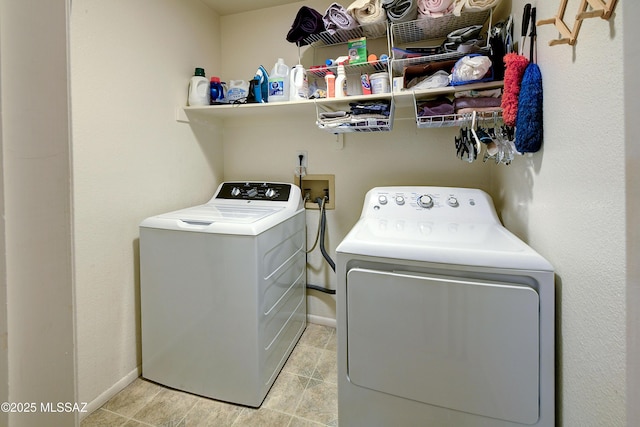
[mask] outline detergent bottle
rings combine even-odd
[[[347,86],[346,75],[344,65],[340,63],[337,70],[338,74],[335,80],[335,98],[342,98],[347,96],[347,89],[346,91]]]
[[[302,65],[298,64],[290,71],[290,98],[292,101],[295,100],[308,99],[309,93],[308,83],[306,71]]]
[[[200,106],[209,105],[209,82],[205,76],[205,70],[202,68],[195,68],[194,76],[190,80],[188,95],[188,106]]]
[[[289,101],[290,80],[289,79],[290,69],[284,62],[284,58],[278,58],[278,59],[271,72],[268,79],[269,85],[268,102],[276,102]]]
[[[327,71],[326,75],[325,76],[326,88],[327,86],[326,93],[326,97],[329,98],[334,98],[335,96],[335,76],[331,71]]]
[[[223,87],[220,81],[220,78],[216,76],[212,76],[210,80],[210,104],[212,105],[219,104],[224,102],[224,92]]]

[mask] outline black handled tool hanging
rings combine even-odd
[[[540,70],[538,66],[535,62],[536,28],[535,24],[536,12],[536,8],[532,8],[531,13],[532,29],[529,36],[531,45],[529,53],[530,55],[530,62],[526,69],[522,79],[521,88],[518,101],[518,108],[516,122],[516,127],[515,146],[519,153],[531,153],[539,151],[541,147],[543,138],[543,95],[542,78]]]

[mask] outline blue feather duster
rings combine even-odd
[[[534,63],[530,63],[526,69],[522,81],[520,93],[518,101],[518,108],[516,122],[515,147],[521,153],[536,152],[540,150],[543,138],[543,100],[542,77],[538,65]]]

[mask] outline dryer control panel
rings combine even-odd
[[[418,186],[414,187],[380,187],[374,188],[367,193],[361,217],[390,219],[395,218],[422,220],[426,218],[432,220],[482,222],[496,222],[497,216],[491,198],[483,191],[478,189],[443,187]]]
[[[284,202],[288,201],[291,194],[291,190],[292,184],[282,183],[252,182],[225,182],[220,187],[214,199],[241,200],[258,200],[279,201]]]

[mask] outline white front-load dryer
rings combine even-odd
[[[220,185],[212,199],[206,204],[148,218],[140,224],[141,325],[142,329],[142,377],[167,386],[215,399],[255,407],[260,405],[306,326],[306,298],[305,219],[300,190],[295,185],[283,183],[243,182],[225,182]]]
[[[476,427],[554,426],[554,273],[550,263],[503,227],[487,194],[477,189],[431,187],[379,187],[367,192],[361,218],[337,248],[337,270],[338,400],[340,425],[348,427],[403,426]]]

